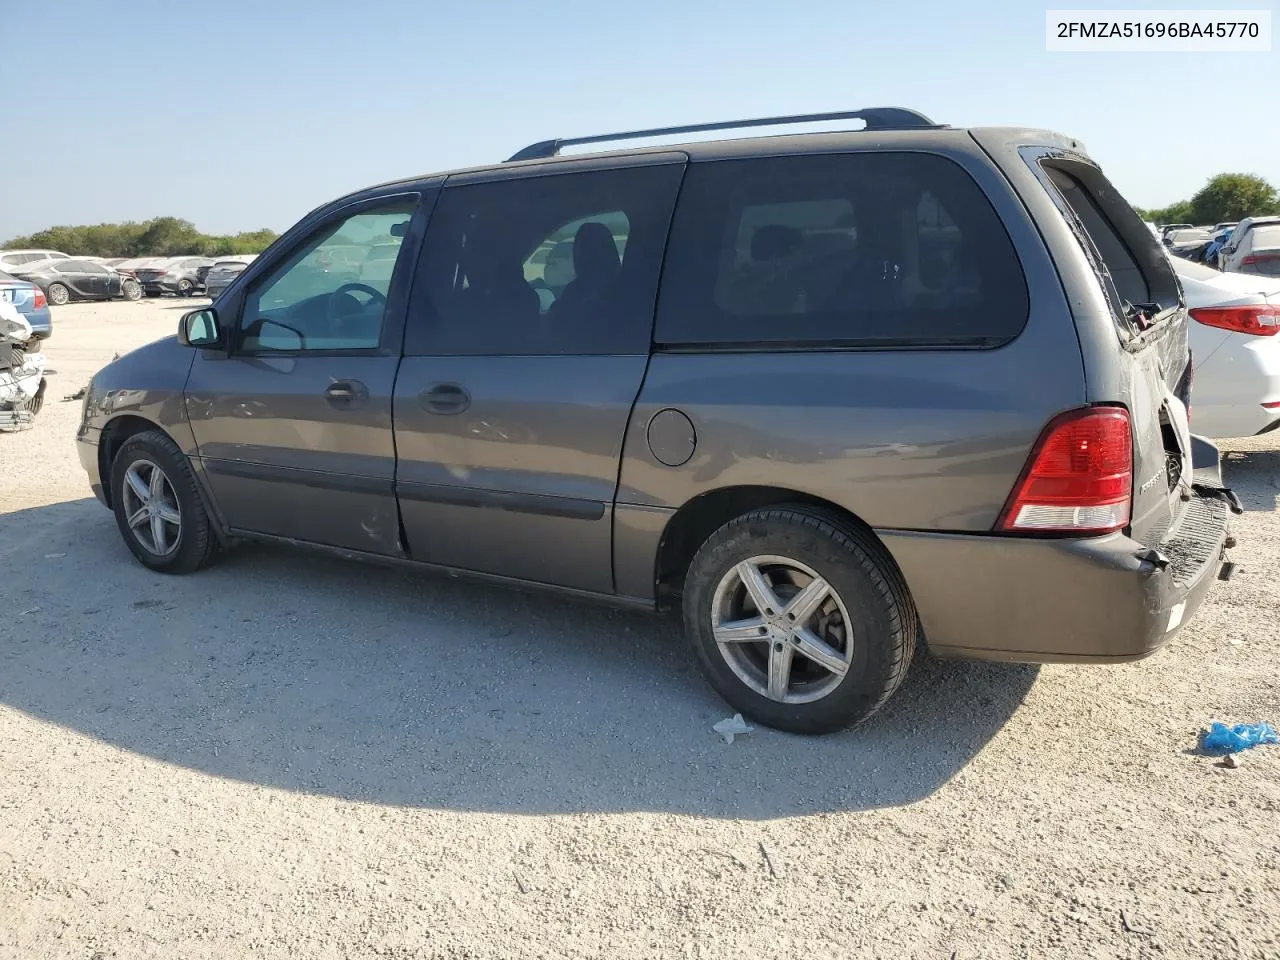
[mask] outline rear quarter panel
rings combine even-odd
[[[625,438],[618,496],[619,510],[673,510],[708,491],[742,485],[772,486],[821,498],[845,508],[876,529],[986,532],[992,529],[1042,427],[1054,414],[1085,402],[1085,388],[1080,347],[1060,281],[1040,235],[1008,183],[974,144],[937,149],[971,173],[1007,227],[1029,285],[1030,316],[1020,336],[1001,348],[982,350],[849,350],[845,351],[657,353],[653,356]],[[646,431],[654,415],[670,406],[687,414],[698,436],[693,457],[680,467],[664,466],[650,452]],[[624,548],[647,556],[618,558],[620,592],[649,596],[653,587],[639,582],[659,544],[659,523],[647,522],[644,537],[629,529]]]

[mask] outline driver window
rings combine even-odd
[[[239,347],[242,352],[373,349],[379,347],[387,297],[396,260],[406,229],[418,201],[414,198],[399,198],[385,206],[367,209],[333,223],[308,240],[257,282],[247,297],[241,317]]]

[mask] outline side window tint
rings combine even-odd
[[[404,233],[418,200],[401,198],[382,206],[363,210],[325,227],[257,281],[246,298],[240,322],[239,349],[245,352],[372,349],[379,345],[392,274]],[[364,269],[373,251],[378,251],[379,269],[370,271]]]
[[[969,175],[954,162],[933,154],[881,152],[721,161],[692,166],[675,215],[654,339],[671,344],[795,343],[918,344],[988,343],[1013,338],[1024,326],[1030,308],[1025,280],[1013,246],[995,211]]]
[[[657,283],[671,212],[683,167],[674,163],[606,171],[576,172],[446,187],[432,215],[409,309],[406,352],[412,355],[644,354],[649,348]]]

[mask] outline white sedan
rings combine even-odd
[[[1280,278],[1223,272],[1176,257],[1169,257],[1182,284],[1192,320],[1189,331],[1193,363],[1192,420],[1194,432],[1210,437],[1245,437],[1280,428]]]

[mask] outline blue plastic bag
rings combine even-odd
[[[1270,723],[1240,724],[1231,727],[1215,721],[1208,732],[1203,735],[1202,746],[1206,751],[1232,753],[1248,749],[1260,744],[1273,744],[1280,743],[1280,735]]]

